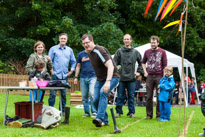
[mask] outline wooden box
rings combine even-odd
[[[79,93],[71,93],[70,96],[70,105],[74,106],[78,105],[82,105],[82,95]]]

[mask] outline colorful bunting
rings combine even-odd
[[[161,22],[163,15],[164,17],[165,12],[170,4],[172,0],[169,1],[169,2],[164,9],[161,16],[160,20]]]
[[[181,13],[181,17],[180,18],[178,31],[176,35],[177,36],[179,32],[180,30],[181,32],[182,22],[182,21],[184,13]]]
[[[181,14],[180,20],[174,21],[170,23],[163,27],[163,29],[164,29],[171,26],[178,24],[179,25],[177,34],[175,35],[177,36],[179,32],[180,30],[181,32],[182,22],[182,21],[184,13],[183,11]]]
[[[156,21],[158,16],[157,16],[159,12],[162,5],[163,0],[160,0],[160,2],[158,8],[157,13],[155,17],[155,21]]]
[[[158,13],[157,14],[156,18],[155,16],[155,22],[162,11],[164,7],[167,2],[167,0],[163,0],[163,2]]]
[[[162,15],[161,16],[160,21],[167,15],[172,8],[173,6],[176,1],[177,0],[170,0],[168,4],[166,6],[164,10]]]
[[[144,14],[145,18],[148,12],[150,7],[151,7],[153,0],[149,0],[147,4],[146,9]]]
[[[179,0],[176,4],[174,8],[172,10],[169,16],[173,15],[172,14],[175,10],[181,3],[183,0]]]
[[[160,21],[165,18],[167,14],[171,11],[172,12],[168,15],[171,16],[176,9],[182,2],[183,1],[188,1],[186,0],[169,0],[169,2],[167,3],[168,0],[160,0],[157,11],[155,18],[155,22],[156,21],[160,14],[161,14],[161,16]],[[162,28],[164,29],[171,26],[175,25],[174,30],[178,25],[178,31],[176,35],[177,36],[179,32],[180,30],[181,32],[182,26],[182,22],[183,16],[186,10],[186,7],[184,7],[182,14],[181,12],[181,16],[180,20],[175,21],[171,22]],[[153,0],[148,0],[148,3],[147,3],[144,15],[146,17],[147,14],[153,2]],[[161,13],[162,12],[162,15]]]
[[[164,29],[171,26],[178,24],[180,21],[181,20],[176,20],[178,21],[174,21],[170,23],[163,27],[163,29]]]

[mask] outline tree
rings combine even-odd
[[[4,62],[14,59],[19,61],[26,60],[33,51],[33,45],[38,39],[44,42],[48,51],[50,47],[58,43],[58,35],[63,32],[68,33],[68,45],[73,49],[76,56],[83,49],[81,41],[81,36],[85,33],[91,33],[94,37],[95,43],[104,46],[113,54],[122,44],[123,33],[129,33],[133,36],[134,46],[137,46],[143,44],[148,43],[151,35],[158,35],[160,38],[160,46],[179,55],[181,54],[181,43],[180,36],[175,36],[177,30],[176,28],[168,38],[167,37],[173,28],[162,30],[163,26],[174,20],[178,20],[183,9],[183,3],[178,7],[172,16],[168,16],[160,22],[158,19],[155,23],[154,20],[159,2],[158,1],[154,1],[145,19],[144,15],[144,11],[148,0],[135,1],[137,0],[55,0],[2,0],[0,3],[0,15],[1,19],[0,26],[0,48],[1,46],[0,54],[1,60]],[[205,18],[205,6],[201,0],[195,0],[193,5],[189,2],[189,12],[187,34],[185,53],[186,58],[195,63],[197,71],[203,68],[205,63],[204,60],[200,60],[204,56]]]

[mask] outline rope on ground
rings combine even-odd
[[[182,135],[178,137],[185,137],[188,131],[189,126],[192,118],[195,111],[193,110],[190,116],[189,115],[189,119],[187,123],[185,128],[181,134]]]
[[[121,132],[128,128],[128,127],[133,125],[137,123],[137,122],[141,122],[140,121],[145,119],[144,117],[143,119],[137,120],[135,122],[125,125],[126,126],[122,128],[121,131]],[[104,137],[109,137],[115,134],[112,133],[107,135]]]

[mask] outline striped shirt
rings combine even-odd
[[[103,46],[96,45],[94,49],[89,54],[88,52],[88,56],[95,72],[98,81],[105,81],[107,77],[107,68],[104,64],[110,59],[111,59],[114,66],[113,76],[111,77],[115,78],[119,78],[120,77],[117,71],[117,68],[113,61],[113,60],[109,52],[106,48],[102,47]]]

